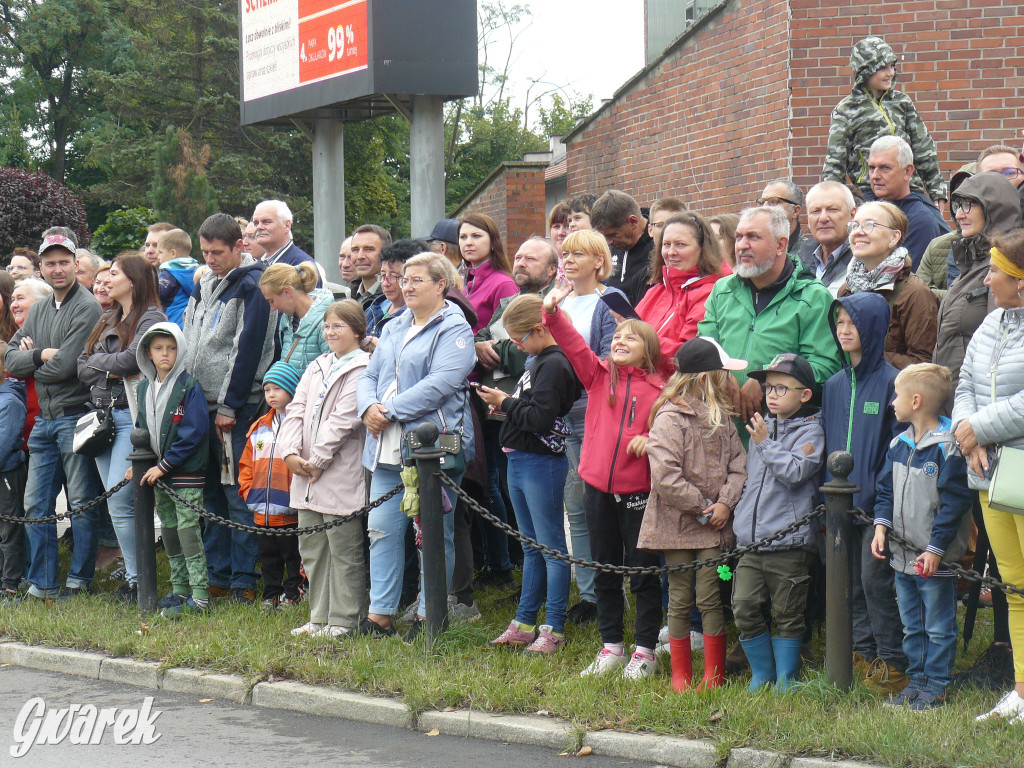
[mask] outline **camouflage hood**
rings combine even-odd
[[[878,37],[868,37],[854,44],[850,60],[850,65],[854,72],[854,82],[855,88],[866,86],[868,78],[887,64],[897,62],[898,58],[892,48],[882,39]]]

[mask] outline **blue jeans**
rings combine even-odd
[[[502,475],[507,474],[507,464],[505,456],[501,449],[499,437],[502,422],[491,419],[484,418],[483,425],[488,480],[487,485],[488,498],[487,509],[503,522],[508,522],[506,509],[501,486]],[[509,556],[508,539],[506,534],[489,523],[484,522],[482,530],[484,549],[484,566],[493,571],[509,571],[513,568]]]
[[[405,533],[411,520],[400,508],[402,497],[401,493],[369,512],[367,524],[369,541],[370,567],[370,596],[369,613],[388,616],[395,614],[399,608],[405,564]],[[401,466],[379,463],[371,476],[370,501],[377,499],[402,482],[400,474]],[[454,513],[443,514],[446,578],[446,596],[450,591],[455,558],[454,539]],[[418,615],[425,616],[425,594],[423,590],[421,556],[420,563],[420,601]],[[461,475],[452,478],[458,485],[461,481]]]
[[[899,607],[904,627],[903,647],[908,660],[907,672],[910,687],[944,696],[951,679],[956,653],[957,628],[956,613],[956,583],[954,578],[937,576],[927,578],[895,572],[895,583]]]
[[[225,527],[211,520],[207,520],[203,540],[206,553],[210,587],[255,589],[258,578],[256,563],[258,548],[255,534]],[[239,495],[237,483],[229,486],[221,484],[221,459],[223,450],[215,426],[216,412],[210,412],[210,448],[204,488],[204,510],[242,524],[253,525],[253,515]],[[238,461],[241,457],[246,443],[246,434],[255,414],[257,404],[249,404],[236,412],[236,425],[230,434],[234,455],[234,468],[237,481]]]
[[[523,534],[563,554],[568,554],[564,532],[563,495],[568,468],[568,459],[563,455],[557,456],[514,451],[507,454],[509,491],[520,529]],[[515,620],[525,624],[535,624],[540,606],[546,602],[546,622],[554,632],[561,633],[564,627],[571,571],[567,563],[524,545],[524,560],[521,596]]]
[[[98,494],[98,480],[92,459],[74,454],[72,450],[74,428],[80,416],[74,415],[51,420],[38,417],[29,438],[29,470],[25,493],[26,517],[43,517],[50,514],[62,483],[66,481],[69,507],[74,508],[93,500]],[[58,570],[58,543],[55,523],[26,525],[26,529],[31,551],[28,580],[32,585],[30,592],[38,598],[59,591]],[[94,576],[100,511],[95,507],[71,518],[74,546],[66,586],[73,588],[87,587]]]
[[[130,435],[134,427],[129,408],[112,410],[115,427],[115,441],[109,450],[95,459],[102,486],[106,490],[123,480],[130,463],[127,457],[133,450],[130,440]],[[118,544],[121,549],[125,564],[127,582],[134,583],[137,579],[133,487],[129,484],[108,499],[107,506]]]
[[[564,491],[564,505],[569,525],[573,557],[591,560],[590,541],[583,502],[583,481],[578,474],[578,467],[580,459],[584,434],[584,418],[586,407],[586,398],[580,398],[564,419],[573,433],[566,441],[569,464],[568,473]],[[581,599],[596,604],[596,595],[594,587],[594,573],[592,569],[575,566],[575,576]]]

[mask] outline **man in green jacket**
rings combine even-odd
[[[804,273],[796,259],[788,256],[786,249],[790,228],[786,214],[777,207],[746,208],[741,214],[736,234],[734,274],[718,281],[707,300],[705,318],[698,325],[699,335],[712,337],[720,343],[729,356],[748,361],[748,369],[736,373],[739,385],[735,407],[744,423],[763,408],[763,397],[760,383],[746,376],[747,371],[761,368],[782,352],[797,353],[809,361],[819,386],[841,367],[828,321],[832,295],[819,280]]]

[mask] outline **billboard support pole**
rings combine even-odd
[[[444,182],[444,151],[443,96],[412,96],[412,119],[410,124],[411,208],[411,234],[415,237],[423,237],[431,231],[435,223],[444,216],[445,187]]]
[[[345,208],[344,125],[341,120],[317,116],[313,125],[313,195],[315,259],[324,269],[329,282],[341,283],[338,262],[338,250],[345,237]]]

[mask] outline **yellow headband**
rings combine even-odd
[[[1024,279],[1024,268],[1020,267],[1015,264],[1004,254],[996,247],[990,248],[991,264],[1009,276],[1018,279]]]

